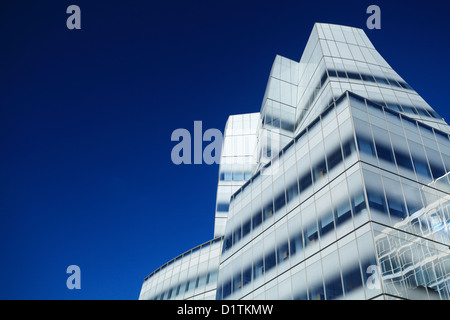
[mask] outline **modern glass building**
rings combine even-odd
[[[205,252],[201,267],[200,259],[192,253],[175,258],[146,278],[142,287],[140,299],[321,299],[450,299],[450,153],[449,126],[384,60],[361,29],[329,24],[315,24],[300,61],[296,62],[280,56],[275,58],[259,114],[232,116],[227,123],[221,161],[217,197],[215,237],[199,255]],[[234,152],[241,161],[229,167],[224,157],[233,157]]]

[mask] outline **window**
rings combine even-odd
[[[393,196],[389,193],[387,193],[386,196],[389,209],[391,216],[399,218],[403,220],[403,219],[407,218],[406,206],[405,205],[403,201],[403,199],[397,198]]]
[[[337,205],[334,209],[334,218],[336,222],[336,226],[339,226],[346,222],[347,220],[351,219],[352,216],[349,203],[348,204],[348,200],[347,200],[342,203],[343,204]]]
[[[251,282],[252,280],[252,270],[251,266],[249,267],[243,271],[243,286],[245,286]]]
[[[237,292],[238,290],[242,289],[242,274],[240,273],[233,275],[233,284],[232,289],[233,293]]]
[[[310,171],[308,171],[308,172],[301,177],[300,177],[299,181],[300,193],[304,192],[306,189],[312,185],[312,180]]]
[[[355,216],[361,212],[366,208],[365,198],[363,193],[361,193],[351,197],[351,202],[353,213]]]
[[[274,199],[274,206],[275,212],[279,212],[277,211],[281,209],[286,205],[285,199],[285,196],[284,192],[278,196]]]
[[[369,205],[370,208],[375,210],[383,212],[387,214],[387,210],[385,201],[384,196],[384,195],[371,191],[367,190]]]
[[[223,286],[219,285],[216,291],[216,300],[222,300],[222,287]]]
[[[316,223],[313,223],[313,224],[307,227],[306,229],[305,242],[305,246],[307,246],[311,244],[314,244],[318,239],[318,234],[317,227]]]
[[[375,82],[375,80],[372,75],[365,74],[361,74],[362,77],[364,81],[373,82]]]
[[[276,266],[276,256],[275,251],[273,251],[265,255],[265,272],[266,272],[270,270]]]
[[[241,238],[241,227],[240,225],[236,228],[235,229],[233,233],[233,244],[237,243]]]
[[[409,212],[409,215],[412,216],[412,215],[423,207],[420,194],[418,189],[415,187],[407,185],[403,185],[406,202],[406,205]]]
[[[288,260],[289,256],[289,251],[288,244],[287,242],[282,244],[277,247],[277,259],[278,263]]]
[[[323,285],[321,282],[320,284],[314,285],[314,286],[309,288],[309,300],[324,300],[325,298],[323,289]]]
[[[385,78],[379,77],[375,77],[375,78],[377,82],[377,83],[387,85],[389,85],[389,83]]]
[[[197,276],[195,283],[195,289],[197,289],[199,285],[199,282],[200,276]]]
[[[265,221],[271,217],[273,216],[273,203],[271,202],[267,204],[266,204],[263,209],[264,218],[264,222]]]
[[[288,187],[287,186],[286,195],[286,202],[288,203],[294,199],[294,198],[298,197],[298,189],[297,180],[296,182]]]
[[[342,79],[346,79],[347,77],[346,73],[345,72],[345,71],[338,70],[336,71],[338,76],[338,77]]]
[[[427,147],[426,148],[426,154],[427,154],[431,170],[434,179],[436,180],[442,176],[445,175],[445,172],[439,152],[438,152]]]
[[[361,80],[361,76],[358,74],[360,73],[352,72],[347,71],[347,74],[350,79],[359,80]]]
[[[225,298],[229,296],[230,294],[231,296],[231,279],[228,279],[230,280],[224,282],[223,289],[223,298]]]
[[[334,226],[333,215],[331,211],[329,212],[323,216],[321,218],[319,222],[319,228],[320,236],[322,236],[328,233],[329,232],[334,230]]]
[[[232,235],[231,234],[227,235],[224,239],[223,249],[222,253],[226,252],[226,251],[232,247]]]
[[[344,273],[343,274],[343,280],[345,293],[348,293],[357,288],[362,286],[362,283],[360,270],[359,266]]]
[[[355,146],[353,138],[353,136],[350,140],[343,144],[343,150],[344,158],[347,159],[355,150]]]
[[[404,153],[396,150],[394,150],[395,158],[398,166],[401,167],[402,167],[408,170],[413,171],[413,168],[409,154]]]
[[[264,271],[264,264],[263,259],[259,259],[254,263],[253,270],[254,268],[253,273],[254,279],[256,279],[263,275]]]
[[[220,212],[228,212],[229,208],[229,203],[220,203],[220,201],[217,205],[217,211]]]
[[[220,175],[220,180],[226,181],[230,181],[232,180],[232,176],[231,172],[221,172]]]
[[[290,247],[289,245],[290,251],[290,255],[294,255],[299,252],[303,249],[303,236],[301,232],[292,237],[290,240]]]
[[[333,300],[341,296],[342,296],[343,292],[342,286],[341,279],[340,275],[337,276],[332,278],[333,279],[326,280],[325,285],[326,299],[329,300]]]
[[[325,159],[318,164],[314,166],[313,170],[313,174],[314,182],[315,182],[322,178],[327,172],[326,164]]]
[[[235,181],[242,181],[243,179],[243,172],[239,171],[240,172],[233,172],[232,176],[232,180]]]
[[[359,147],[360,152],[362,152],[370,155],[375,157],[375,152],[374,148],[373,143],[370,139],[370,142],[368,139],[357,137],[358,149]]]
[[[431,171],[435,180],[436,180],[445,175],[445,171],[442,166],[441,164],[433,163],[430,162],[430,165]]]
[[[242,237],[244,237],[248,234],[250,233],[251,229],[251,221],[250,219],[246,221],[245,222],[242,227]]]
[[[399,104],[395,103],[387,103],[388,108],[389,108],[395,111],[399,112],[403,112],[403,110]],[[397,115],[394,116],[398,117]]]
[[[217,272],[215,271],[211,271],[213,272],[208,272],[207,276],[206,277],[206,283],[207,285],[211,283],[215,283],[217,280]]]
[[[427,110],[422,109],[417,107],[417,109],[416,107],[418,113],[423,116],[428,117],[432,117],[425,111]]]
[[[327,73],[325,72],[322,76],[320,82],[322,88],[327,80],[328,80]]]
[[[342,162],[342,155],[340,147],[329,154],[327,156],[328,170],[331,170],[341,162]]]
[[[387,146],[383,145],[376,141],[375,144],[376,144],[376,148],[379,159],[381,159],[391,163],[395,163],[394,161],[394,157],[390,146]]]
[[[328,72],[330,77],[337,77],[336,71],[331,69],[329,69]]]
[[[428,166],[426,162],[421,160],[413,155],[412,158],[413,158],[413,162],[416,173],[428,178],[431,180],[431,174],[429,170]]]
[[[261,225],[262,221],[262,215],[260,211],[258,210],[252,217],[252,228],[254,229],[260,225]]]
[[[404,111],[407,113],[411,114],[415,114],[417,115],[418,113],[414,107],[404,105],[402,106]]]
[[[186,283],[185,290],[185,292],[189,292],[188,291],[193,289],[194,288],[195,280],[196,279],[190,279],[192,280],[188,280]]]

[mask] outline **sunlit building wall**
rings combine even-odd
[[[214,237],[218,237],[223,236],[227,219],[230,196],[251,177],[256,168],[257,162],[256,153],[258,134],[258,130],[261,130],[259,113],[254,113],[250,114],[234,115],[229,116],[226,124],[220,160],[219,175],[216,200],[215,225],[214,226]]]
[[[384,60],[361,29],[329,24],[315,24],[299,62],[279,56],[275,57],[259,113],[233,116],[227,121],[219,171],[214,240],[221,253],[207,264],[218,271],[216,285],[205,294],[197,294],[195,298],[239,299],[450,299],[450,184],[448,174],[450,170],[450,127]],[[168,297],[168,290],[184,283],[185,288],[191,288],[192,277],[185,274],[171,286],[145,280],[140,299],[186,299],[195,297],[189,294]],[[234,156],[236,164],[228,166]]]

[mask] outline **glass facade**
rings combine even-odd
[[[215,262],[218,273],[213,299],[290,299],[313,300],[350,299],[450,299],[450,179],[450,153],[449,126],[386,62],[376,50],[362,30],[338,25],[315,24],[299,63],[277,55],[271,70],[260,113],[247,115],[254,143],[232,150],[225,140],[222,157],[247,155],[254,162],[229,168],[221,163],[216,211],[216,224],[219,211],[220,225],[214,229],[219,253]],[[144,283],[150,293],[139,298],[153,298],[168,289],[155,290],[156,284]],[[219,197],[219,188],[232,185],[228,190]]]
[[[222,238],[216,238],[192,249],[178,256],[153,272],[145,278],[139,298],[143,300],[180,300],[184,299],[205,300],[210,300],[215,298],[216,292],[218,267]]]
[[[229,117],[226,123],[219,170],[219,178],[217,190],[214,237],[219,237],[223,236],[228,215],[230,196],[246,182],[252,175],[255,170],[257,162],[255,154],[258,135],[260,113],[252,113],[254,114],[233,115]]]

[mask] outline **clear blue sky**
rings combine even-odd
[[[165,262],[188,249],[212,238],[218,165],[174,165],[170,160],[172,130],[184,127],[193,133],[194,120],[203,120],[203,129],[216,128],[223,130],[228,115],[259,111],[271,65],[276,53],[299,61],[314,22],[329,22],[363,28],[383,57],[442,117],[450,119],[448,92],[450,5],[443,1],[249,1],[58,1],[2,1],[0,7],[0,299],[137,299],[144,277]],[[372,3],[381,7],[381,30],[366,30],[366,9]],[[81,8],[81,30],[68,30],[66,8],[74,3]],[[81,268],[81,290],[68,290],[66,268],[73,263]]]

